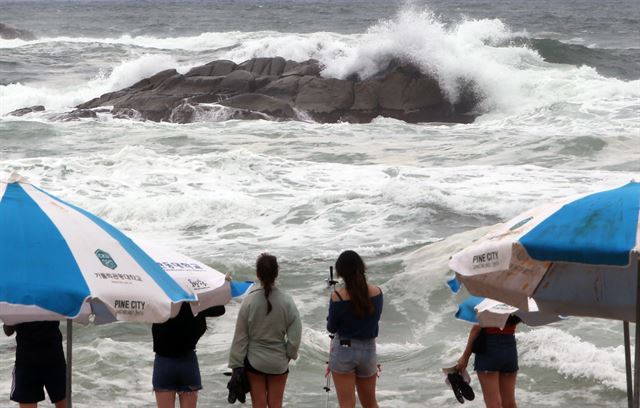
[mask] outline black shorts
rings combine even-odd
[[[264,375],[268,376],[273,375],[282,375],[290,373],[288,368],[284,373],[278,374],[271,374],[260,371],[253,367],[249,362],[248,358],[245,357],[244,364],[245,371],[250,372],[256,374]]]
[[[195,351],[192,351],[186,355],[179,357],[167,357],[156,354],[154,361],[152,380],[153,389],[157,392],[175,392],[179,393],[197,391],[203,388],[201,382],[201,377],[198,360]]]
[[[56,403],[65,399],[66,389],[66,364],[64,360],[38,365],[15,364],[13,372],[13,380],[10,397],[11,400],[20,403],[37,403],[45,399],[43,387],[47,392],[52,403]]]

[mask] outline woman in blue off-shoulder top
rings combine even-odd
[[[332,293],[327,321],[327,330],[335,335],[331,343],[329,367],[334,381],[340,408],[355,407],[356,401],[356,392],[363,408],[378,408],[375,392],[378,368],[375,339],[378,335],[378,326],[383,306],[383,294],[379,287],[368,284],[365,275],[366,267],[361,257],[355,251],[345,251],[339,257],[335,265],[338,277],[343,279],[345,285]]]

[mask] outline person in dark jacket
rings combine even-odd
[[[10,399],[18,403],[21,408],[37,407],[38,402],[45,400],[44,390],[45,388],[52,403],[58,408],[66,408],[66,363],[62,345],[62,338],[58,321],[39,321],[18,324],[11,326],[3,325],[4,332],[8,337],[16,333],[16,357],[13,374],[13,380]]]
[[[189,303],[183,303],[177,316],[163,323],[152,325],[153,349],[156,354],[154,362],[152,382],[158,408],[174,408],[176,395],[178,395],[181,408],[196,408],[198,392],[202,387],[199,366],[195,350],[198,342],[207,329],[205,317],[214,317],[223,315],[225,311],[224,306],[216,306],[205,310],[194,316]]]

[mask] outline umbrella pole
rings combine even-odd
[[[630,337],[629,322],[625,321],[623,322],[624,334],[625,364],[626,372],[627,392],[628,408],[633,408],[633,395],[634,397],[633,388],[632,371],[631,360],[630,341]]]
[[[635,332],[635,339],[634,384],[634,398],[633,403],[635,408],[639,408],[640,398],[640,379],[639,375],[640,371],[640,349],[639,345],[640,333],[640,258],[637,261],[637,282],[636,299]]]
[[[72,408],[72,330],[72,320],[67,318],[67,335],[66,339],[67,351],[66,377],[66,408]]]

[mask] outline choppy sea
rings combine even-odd
[[[495,224],[537,204],[568,195],[619,186],[640,175],[640,4],[635,0],[506,1],[446,0],[402,2],[380,0],[206,1],[42,0],[0,1],[0,22],[34,32],[36,40],[0,40],[0,179],[16,171],[51,193],[95,213],[128,232],[171,246],[239,279],[252,279],[255,257],[265,250],[277,255],[282,265],[279,285],[294,296],[305,324],[300,359],[292,366],[285,399],[287,407],[325,407],[324,374],[329,340],[324,329],[328,296],[323,279],[340,251],[353,248],[365,257],[370,281],[383,287],[386,302],[377,345],[383,370],[377,390],[381,407],[406,408],[457,406],[451,391],[445,386],[440,368],[456,361],[464,346],[469,326],[454,319],[455,303],[445,284],[448,257]],[[437,78],[450,99],[455,99],[460,79],[473,80],[486,98],[474,124],[410,124],[382,117],[366,124],[226,120],[223,115],[203,116],[200,122],[184,125],[117,119],[103,113],[95,120],[56,122],[51,116],[106,92],[117,90],[165,68],[187,69],[217,59],[243,60],[265,56],[321,60],[324,76],[342,78],[354,72],[369,76],[392,56],[413,62]],[[622,322],[572,318],[541,328],[522,328],[517,336],[521,361],[516,394],[521,407],[620,407],[626,404]],[[150,325],[74,326],[74,404],[79,407],[154,407],[151,379],[152,359]],[[209,320],[209,329],[197,347],[205,387],[200,395],[201,407],[227,406],[225,369],[238,303],[231,303],[224,317]],[[0,406],[8,406],[15,340],[0,337]],[[48,111],[20,117],[3,116],[16,108],[44,104]],[[480,399],[464,406],[483,407]],[[338,406],[332,393],[329,406]]]

